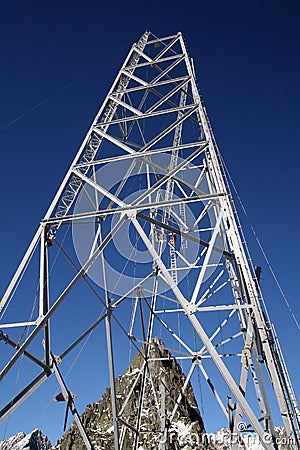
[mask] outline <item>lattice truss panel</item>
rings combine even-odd
[[[192,61],[188,57],[181,33],[159,39],[147,31],[132,48],[106,98],[1,302],[1,329],[3,364],[0,375],[4,388],[1,416],[3,421],[52,374],[57,378],[63,395],[74,415],[87,448],[91,445],[64,380],[68,366],[76,355],[75,375],[70,377],[71,388],[84,403],[86,384],[111,383],[114,424],[115,449],[122,448],[126,434],[134,435],[133,448],[137,448],[145,430],[143,426],[143,406],[146,382],[153,382],[148,366],[155,337],[160,339],[181,365],[198,394],[197,381],[201,375],[203,395],[209,402],[209,414],[213,414],[215,404],[224,414],[224,424],[237,434],[253,428],[263,440],[265,430],[274,435],[271,408],[277,418],[281,413],[287,434],[295,438],[298,409],[289,378],[271,324],[267,322],[257,278],[246,257],[238,222],[213,136],[197,89]],[[138,413],[134,418],[126,413],[127,398],[121,406],[114,378],[125,370],[130,356],[140,351],[145,363],[135,376],[140,389]],[[168,411],[169,424],[152,431],[159,447],[160,438],[167,433],[182,398],[178,398],[172,410]],[[264,449],[276,449],[274,442],[263,442]],[[11,388],[10,376],[18,377],[18,386]],[[83,376],[86,381],[75,387],[75,381]],[[161,398],[154,407],[161,414]],[[237,428],[240,422],[246,423],[245,430]],[[279,405],[275,406],[273,384]],[[237,405],[234,412],[228,397]]]

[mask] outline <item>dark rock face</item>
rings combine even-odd
[[[137,449],[142,450],[158,449],[167,450],[187,449],[192,450],[201,448],[200,443],[204,432],[203,424],[190,383],[187,384],[184,394],[178,403],[178,398],[184,385],[186,378],[180,367],[159,339],[154,339],[149,347],[143,346],[133,359],[128,369],[116,381],[116,388],[117,406],[119,418],[118,427],[122,450],[130,450],[134,448],[137,435],[135,431],[140,423],[140,431]],[[94,450],[110,450],[114,448],[114,439],[110,389],[107,389],[101,399],[96,403],[88,405],[81,418]],[[58,450],[86,450],[76,425],[73,423],[70,428],[58,442],[54,448]],[[163,431],[164,422],[168,431],[164,438]],[[173,412],[174,417],[171,424],[170,419]],[[160,442],[166,442],[161,447]]]
[[[26,435],[26,434],[22,432],[18,433],[12,437],[7,439],[4,441],[0,442],[0,450],[50,450],[52,446],[48,438],[42,434],[42,432],[38,429],[36,429],[30,433]]]

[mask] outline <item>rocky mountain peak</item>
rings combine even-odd
[[[39,429],[35,429],[30,433],[26,434],[22,432],[18,433],[12,437],[0,442],[0,450],[49,450],[52,448],[51,444],[49,440]]]
[[[140,431],[138,441],[139,450],[157,449],[161,440],[166,441],[163,448],[167,450],[176,450],[185,446],[179,446],[179,442],[192,434],[201,437],[204,432],[203,424],[194,395],[191,384],[186,382],[186,378],[180,366],[158,338],[154,338],[150,344],[142,346],[136,354],[124,374],[116,379],[116,397],[119,420],[118,426],[122,450],[132,450],[138,435],[135,431],[139,425]],[[113,447],[113,422],[111,404],[111,391],[109,387],[99,401],[88,405],[81,418],[90,439],[95,450],[109,450]],[[54,448],[58,450],[86,450],[75,423],[70,428],[58,442]],[[164,438],[164,429],[168,430],[167,437]],[[200,448],[192,445],[189,449]],[[183,394],[183,384],[187,384]]]

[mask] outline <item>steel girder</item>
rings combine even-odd
[[[126,433],[134,433],[133,448],[137,449],[142,438],[142,412],[147,380],[153,384],[152,376],[147,367],[154,337],[159,335],[188,373],[186,386],[197,368],[207,383],[226,418],[232,424],[231,431],[242,439],[244,432],[253,428],[265,450],[277,449],[274,421],[277,417],[269,400],[272,390],[292,450],[298,449],[299,411],[292,386],[274,330],[269,321],[255,273],[242,242],[240,227],[218,149],[197,88],[193,64],[189,57],[181,33],[160,39],[147,31],[131,49],[104,102],[95,118],[37,232],[1,301],[1,340],[12,348],[0,373],[0,379],[5,381],[22,357],[42,371],[21,388],[19,393],[2,406],[0,417],[3,421],[54,372],[67,403],[68,390],[57,364],[69,355],[95,330],[105,324],[107,367],[110,382],[115,450],[123,448]],[[142,379],[137,420],[131,423],[125,413],[129,396],[120,407],[115,377],[126,348],[139,350],[142,343],[146,349],[143,355],[145,363],[135,378]],[[85,326],[78,326],[63,319],[64,334],[60,332],[55,323],[63,304],[70,303],[64,311],[74,311],[78,297],[82,296],[83,285],[95,303],[73,313],[84,319]],[[18,306],[20,289],[27,295],[26,284],[32,284],[32,275],[26,276],[31,264],[36,264],[39,281],[38,299],[34,301],[30,319]],[[168,412],[171,421],[167,427],[164,419],[156,437],[157,447],[162,449],[182,399],[180,395],[173,410]],[[68,403],[87,448],[92,448],[91,440],[83,426],[73,400]],[[228,397],[233,397],[236,404],[235,416],[226,403]],[[33,344],[43,337],[43,355]],[[156,407],[160,415],[163,403]],[[39,248],[38,261],[33,260]],[[65,263],[71,269],[60,269]],[[119,346],[120,332],[124,339]],[[58,263],[57,274],[53,268]]]

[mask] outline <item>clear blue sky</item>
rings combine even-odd
[[[121,2],[79,1],[26,2],[13,0],[1,5],[0,26],[1,67],[0,76],[0,142],[2,167],[0,180],[1,236],[1,266],[0,291],[4,291],[40,220],[43,216],[90,124],[105,96],[132,43],[148,28],[156,35],[162,36],[182,31],[190,54],[194,60],[199,88],[210,118],[218,144],[249,215],[289,301],[299,319],[300,314],[299,289],[299,240],[300,218],[299,208],[300,76],[300,4],[296,1],[184,1]],[[273,289],[267,301],[270,314],[277,327],[299,398],[299,334],[280,295]],[[8,428],[1,432],[0,438],[19,430],[30,431],[30,424],[11,421]],[[263,265],[263,284],[268,282],[267,266],[253,249],[259,265]]]

